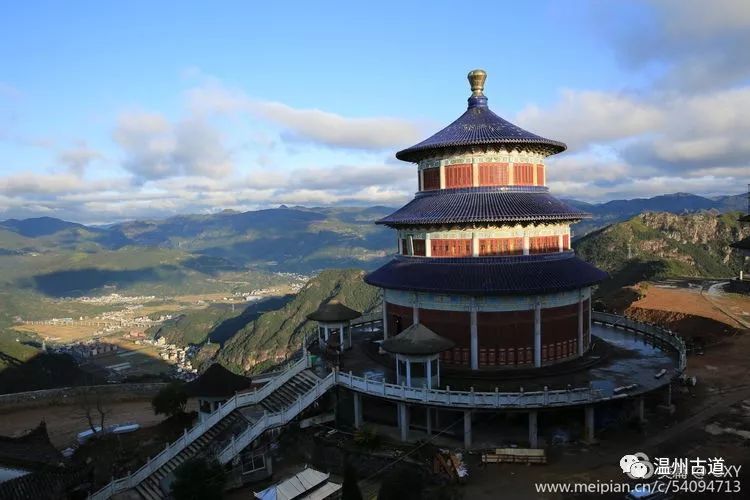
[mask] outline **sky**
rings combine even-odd
[[[750,4],[745,0],[665,0],[617,2],[578,0],[511,2],[490,1],[266,2],[229,1],[199,2],[35,2],[7,2],[0,21],[0,218],[50,216],[88,223],[293,205],[400,205],[412,198],[417,183],[416,166],[395,160],[394,152],[427,138],[463,113],[470,93],[465,74],[477,67],[488,71],[485,93],[494,112],[530,131],[568,144],[567,152],[548,158],[548,185],[557,196],[593,202],[685,192],[711,196],[742,193],[750,179]]]

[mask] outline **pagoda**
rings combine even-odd
[[[542,367],[583,356],[591,343],[591,287],[607,277],[606,273],[576,257],[571,248],[571,224],[589,216],[553,197],[547,188],[545,158],[566,150],[566,144],[533,134],[501,118],[490,110],[484,91],[486,72],[476,69],[468,74],[472,92],[465,112],[451,124],[425,140],[396,154],[397,159],[417,164],[418,191],[411,202],[378,222],[398,231],[398,253],[395,258],[366,277],[366,282],[383,289],[383,318],[384,340],[397,335],[412,325],[422,324],[435,334],[450,341],[452,347],[439,353],[441,363],[450,370],[489,370]]]

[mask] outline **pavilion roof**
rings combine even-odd
[[[346,306],[339,301],[335,299],[327,303],[321,304],[317,310],[307,315],[307,318],[314,321],[325,322],[343,322],[355,319],[361,316],[361,313]]]
[[[385,351],[396,354],[413,355],[425,355],[436,354],[451,349],[455,346],[454,342],[437,334],[421,323],[414,323],[397,335],[389,338],[382,342],[382,347]]]
[[[736,242],[730,244],[730,248],[731,247],[742,250],[749,250],[750,252],[750,236]]]
[[[250,388],[251,384],[251,379],[234,373],[217,363],[214,363],[204,372],[197,378],[187,384],[185,388],[188,395],[196,397],[229,397],[240,391]]]

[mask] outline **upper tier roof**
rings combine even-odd
[[[539,187],[515,188],[473,188],[438,190],[417,193],[416,198],[395,212],[375,222],[391,226],[407,225],[510,222],[569,220],[574,221],[589,217],[589,214],[573,208],[549,194],[548,189]]]
[[[492,145],[503,146],[510,149],[526,146],[536,146],[553,154],[564,151],[567,147],[564,143],[539,136],[523,129],[503,119],[490,110],[483,92],[486,73],[482,70],[473,70],[468,76],[473,91],[472,95],[468,100],[468,109],[457,120],[427,139],[413,146],[398,152],[395,156],[401,160],[415,162],[445,149],[468,146],[487,146]]]

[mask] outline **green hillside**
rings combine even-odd
[[[314,324],[306,319],[306,315],[314,311],[323,302],[336,298],[351,308],[367,313],[379,305],[379,290],[363,282],[364,271],[350,269],[346,270],[326,270],[308,282],[293,300],[280,309],[263,314],[257,319],[248,324],[228,341],[219,352],[218,359],[224,365],[238,371],[257,371],[268,366],[298,347],[305,335],[314,334]]]
[[[658,212],[646,212],[627,221],[615,224],[591,233],[573,244],[580,257],[611,273],[612,279],[602,284],[600,289],[604,292],[644,280],[677,277],[732,277],[738,273],[742,259],[731,251],[730,243],[750,234],[750,228],[740,226],[737,220],[739,212],[719,214],[709,212],[681,215]]]

